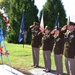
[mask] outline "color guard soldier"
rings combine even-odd
[[[43,35],[42,42],[43,50],[43,54],[45,66],[45,70],[43,71],[47,72],[50,72],[51,68],[51,54],[54,42],[53,43],[54,39],[50,33],[50,28],[47,26],[46,25],[45,32]]]
[[[54,49],[54,56],[56,68],[57,75],[63,75],[63,64],[62,60],[64,47],[64,36],[62,32],[61,33],[61,28],[57,28],[56,30],[53,30],[52,34],[54,34],[54,44],[55,42]]]
[[[32,38],[31,42],[32,50],[33,62],[33,67],[35,67],[35,68],[39,66],[39,49],[41,45],[42,37],[41,36],[41,32],[39,28],[39,23],[35,22],[34,21],[33,25],[30,26],[29,31],[31,30],[32,34]]]
[[[64,31],[67,27],[67,30],[65,34],[64,35],[65,42],[64,51],[65,59],[65,63],[67,71],[67,74],[70,75],[75,75],[75,23],[71,22],[70,21],[68,26],[65,26],[61,29],[63,30],[64,28]]]

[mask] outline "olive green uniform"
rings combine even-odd
[[[55,42],[54,53],[54,57],[56,66],[56,70],[58,75],[61,74],[59,75],[63,75],[63,67],[62,56],[60,55],[63,55],[64,45],[64,37],[63,33],[61,33],[56,37],[54,38]]]
[[[52,35],[48,34],[49,35],[44,34],[42,40],[43,52],[44,61],[45,65],[45,69],[51,70],[51,54],[54,42],[54,39]]]
[[[65,41],[64,52],[65,58],[65,62],[68,75],[75,75],[75,57],[74,59],[75,53],[75,30],[71,32],[70,33],[66,32],[64,37]]]
[[[32,50],[33,62],[34,67],[35,66],[39,66],[39,49],[41,45],[42,38],[42,34],[39,28],[38,29],[32,28],[30,29],[32,33],[32,38],[31,42]]]

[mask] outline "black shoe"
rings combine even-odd
[[[34,68],[38,68],[40,66],[36,65],[35,64]]]
[[[51,71],[49,70],[42,70],[47,73]]]

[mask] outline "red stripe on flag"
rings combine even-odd
[[[42,15],[40,25],[40,29],[43,34],[44,31],[44,24],[43,13]]]
[[[7,26],[9,23],[9,21],[5,22],[6,24]]]

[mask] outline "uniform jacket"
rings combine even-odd
[[[42,36],[42,34],[39,28],[37,29],[31,28],[28,30],[32,32],[32,33],[31,46],[36,48],[40,48],[38,47],[41,46]]]
[[[60,32],[59,36],[58,36],[55,38],[54,39],[55,45],[54,50],[54,54],[63,54],[64,46],[64,36],[62,32]]]
[[[42,40],[42,44],[43,50],[47,51],[48,50],[52,51],[54,42],[54,39],[52,35],[48,35],[44,34]]]
[[[74,31],[68,34],[67,36],[66,32],[64,36],[65,42],[64,49],[64,53],[65,57],[70,58],[74,58],[75,54],[75,29]]]

